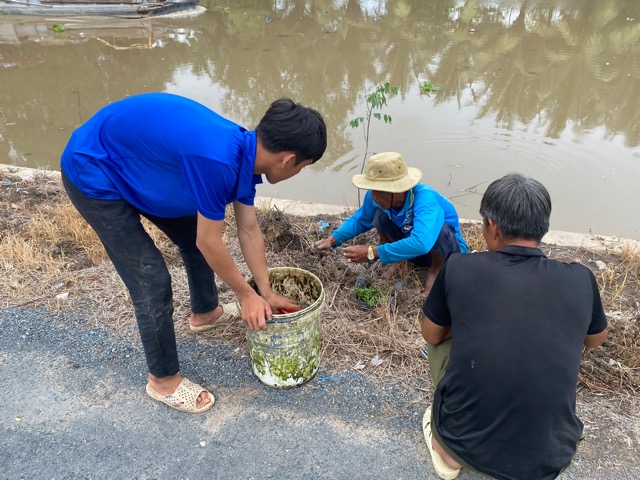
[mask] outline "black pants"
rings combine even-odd
[[[410,260],[415,266],[427,268],[431,266],[431,258],[430,253],[434,253],[446,260],[451,254],[460,252],[460,246],[456,237],[455,232],[452,227],[444,223],[434,245],[428,254],[417,257]],[[374,227],[395,242],[406,238],[405,233],[388,216],[383,210],[377,209],[372,223]]]
[[[162,254],[142,225],[140,216],[143,215],[158,227],[179,249],[187,273],[192,313],[208,313],[218,307],[218,298],[214,274],[196,245],[197,216],[174,218],[160,218],[141,212],[126,201],[120,200],[115,201],[92,199],[80,192],[62,171],[62,182],[72,203],[97,234],[114,266],[128,290],[133,304],[140,335],[150,373],[159,378],[179,373],[179,364],[173,322],[173,304],[171,278]]]

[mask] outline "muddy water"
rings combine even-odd
[[[554,204],[551,228],[640,238],[638,183],[640,179],[640,3],[636,0],[524,0],[464,1],[383,0],[227,1],[223,10],[212,5],[201,15],[138,20],[128,19],[0,17],[0,163],[57,169],[59,155],[74,128],[107,103],[141,92],[166,91],[191,97],[252,129],[271,100],[286,95],[319,109],[328,121],[330,141],[326,157],[291,181],[259,187],[259,195],[350,205],[358,203],[357,191],[350,183],[351,174],[359,173],[367,146],[362,129],[351,129],[348,121],[366,113],[365,93],[386,80],[400,89],[381,112],[392,116],[392,124],[371,120],[368,151],[398,150],[410,164],[424,169],[426,181],[452,200],[463,218],[476,218],[480,197],[489,182],[506,172],[519,171],[540,179],[550,190]],[[438,90],[421,94],[420,86],[429,81]],[[65,32],[53,33],[52,24],[63,24]]]

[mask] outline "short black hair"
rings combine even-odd
[[[551,211],[551,199],[547,190],[539,181],[518,173],[511,173],[494,181],[489,185],[482,198],[480,206],[480,213],[485,223],[489,219],[493,220],[507,238],[519,238],[540,241],[549,229],[549,222]]]
[[[293,151],[296,155],[296,164],[308,159],[314,163],[321,158],[326,149],[327,143],[326,124],[318,111],[295,102],[288,98],[282,98],[273,102],[268,109],[256,128],[256,133],[264,148],[270,152],[277,153],[284,151]]]

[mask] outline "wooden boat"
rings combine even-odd
[[[15,15],[62,16],[116,16],[132,18],[137,18],[169,13],[194,7],[198,4],[198,0],[0,0],[0,14]]]

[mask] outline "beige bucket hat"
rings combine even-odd
[[[406,192],[419,183],[423,175],[420,169],[411,167],[407,167],[403,157],[400,153],[394,152],[382,152],[371,156],[367,162],[365,167],[364,174],[357,174],[352,177],[352,182],[354,186],[360,189],[373,190],[394,193]]]

